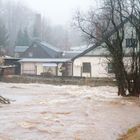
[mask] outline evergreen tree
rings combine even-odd
[[[23,41],[23,33],[21,29],[20,29],[18,33],[16,42],[16,46],[22,46],[23,42],[22,39]]]
[[[0,27],[0,53],[2,56],[3,52],[2,52],[6,46],[8,42],[8,35],[7,30],[5,26],[1,24]]]
[[[25,29],[23,35],[23,42],[24,46],[26,46],[30,45],[30,40],[27,29]]]
[[[6,27],[4,25],[0,25],[0,46],[5,47],[7,43],[8,39],[8,36]]]
[[[35,21],[33,29],[33,37],[39,39],[41,38],[41,15],[40,14],[36,14],[35,19]]]
[[[16,46],[29,46],[30,44],[30,38],[28,34],[26,27],[24,30],[25,31],[19,30],[17,37]]]

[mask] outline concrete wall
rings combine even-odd
[[[116,81],[114,79],[110,78],[89,78],[73,77],[47,77],[47,78],[43,76],[15,76],[16,75],[12,76],[11,75],[9,76],[4,76],[0,79],[2,82],[17,83],[43,83],[47,84],[64,85],[80,85],[97,86],[114,86],[116,85]]]

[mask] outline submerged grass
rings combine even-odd
[[[126,134],[122,135],[121,138],[117,139],[120,140],[140,140],[140,125],[135,127],[134,127],[128,130]]]

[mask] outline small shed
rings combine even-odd
[[[12,57],[8,58],[4,58],[4,65],[7,66],[12,66],[16,68],[14,68],[15,70],[14,74],[17,75],[21,74],[20,73],[20,65],[19,60],[21,59],[17,58],[13,58]]]
[[[15,73],[15,66],[0,66],[0,74],[1,76],[6,75],[14,75]]]

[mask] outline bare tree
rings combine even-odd
[[[104,0],[104,3],[101,9],[98,10],[98,13],[95,14],[95,12],[90,10],[87,15],[82,16],[80,13],[77,14],[76,19],[76,24],[81,30],[81,31],[85,33],[90,40],[93,40],[94,43],[98,45],[102,45],[104,43],[106,48],[109,52],[111,57],[110,61],[112,62],[113,68],[115,75],[117,83],[118,89],[118,95],[125,96],[127,96],[127,92],[128,90],[128,95],[135,96],[139,96],[140,92],[140,88],[138,84],[139,74],[140,73],[139,68],[139,63],[138,58],[139,50],[134,39],[133,38],[133,32],[132,34],[132,38],[131,42],[132,46],[136,47],[130,50],[133,50],[131,54],[129,52],[129,58],[132,60],[131,69],[133,68],[133,72],[132,69],[130,74],[130,71],[125,66],[125,64],[124,59],[126,54],[124,48],[123,43],[125,40],[125,24],[128,20],[129,19],[133,19],[132,21],[136,24],[137,28],[135,28],[137,33],[138,28],[137,24],[139,24],[140,25],[134,18],[130,18],[132,17],[128,15],[126,19],[126,13],[123,11],[127,11],[130,10],[126,7],[128,6],[127,0]],[[134,65],[135,63],[135,67],[134,69]]]
[[[7,1],[3,1],[2,5],[0,5],[0,16],[3,21],[5,26],[7,29],[9,36],[9,45],[7,46],[8,48],[9,53],[7,54],[12,55],[15,44],[15,43],[19,29],[20,29],[24,30],[23,29],[27,28],[30,34],[32,33],[33,24],[33,20],[35,13],[31,10],[22,4],[20,3],[8,1],[7,3]]]
[[[132,52],[132,56],[131,71],[129,74],[129,80],[128,84],[130,85],[129,87],[129,91],[133,96],[133,94],[138,95],[140,94],[140,84],[139,86],[140,80],[140,1],[138,0],[127,0],[129,6],[127,8],[123,9],[124,14],[123,15],[124,18],[128,20],[129,20],[129,21],[135,29],[135,33],[136,35],[135,40],[137,41],[133,41],[131,45],[138,46],[134,48]],[[128,18],[129,17],[131,18]],[[133,37],[133,34],[132,35]]]

